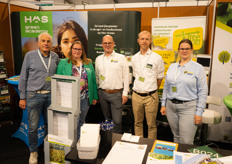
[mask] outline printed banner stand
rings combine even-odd
[[[27,107],[23,112],[22,120],[20,126],[16,132],[11,136],[17,138],[18,138],[25,142],[25,143],[29,148],[28,131],[28,123],[27,114],[28,116]],[[44,139],[44,133],[45,135],[44,128],[44,119],[42,114],[40,117],[38,129],[38,146],[39,146],[43,143]],[[8,83],[12,85],[15,89],[19,96],[18,85],[19,81],[18,80],[14,80],[12,79],[16,78],[20,76],[12,76],[8,81]]]

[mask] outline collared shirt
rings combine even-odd
[[[162,102],[162,106],[166,106],[166,100],[169,99],[175,99],[183,101],[186,101],[197,100],[196,115],[202,116],[206,103],[207,94],[208,92],[207,79],[205,71],[202,65],[191,60],[190,61],[181,67],[178,62],[171,65],[170,66],[168,70],[166,75],[165,82],[163,90]]]
[[[59,62],[59,58],[57,54],[51,51],[49,55],[45,57],[41,54],[44,61],[47,66],[49,61],[50,56],[51,54],[51,62],[50,67],[48,73],[43,63],[42,62],[37,50],[35,50],[27,53],[24,59],[20,75],[19,84],[20,99],[26,99],[26,92],[29,91],[47,90],[51,90],[51,81],[46,80],[46,78],[55,74],[56,70],[56,68]]]
[[[132,61],[133,75],[135,78],[134,82],[133,89],[134,90],[141,93],[144,93],[156,90],[158,86],[157,85],[157,79],[163,79],[164,75],[164,70],[165,70],[164,66],[164,62],[161,56],[158,54],[154,52],[149,49],[146,53],[145,55],[142,55],[140,51],[132,57]]]
[[[98,88],[110,90],[122,89],[123,87],[123,95],[126,96],[128,95],[129,87],[129,67],[125,56],[121,54],[119,54],[113,51],[113,53],[111,55],[107,56],[104,54],[101,55],[96,58],[95,65],[95,70],[97,85],[98,83]]]

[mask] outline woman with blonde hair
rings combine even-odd
[[[79,76],[81,77],[80,84],[80,108],[81,112],[80,117],[78,122],[77,137],[77,141],[79,140],[80,134],[80,127],[84,124],[86,116],[88,112],[88,110],[91,104],[94,105],[97,103],[98,96],[97,93],[97,87],[94,68],[93,67],[91,59],[87,58],[82,44],[80,41],[76,41],[72,43],[72,44],[68,54],[68,58],[65,59],[61,59],[59,64],[58,65],[56,74],[74,76]]]

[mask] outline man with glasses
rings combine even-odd
[[[149,47],[152,41],[151,34],[147,31],[141,31],[138,36],[138,42],[140,47],[140,51],[132,57],[132,61],[133,75],[135,78],[133,87],[132,102],[134,118],[134,123],[135,135],[143,137],[143,128],[144,112],[146,117],[148,128],[148,138],[157,139],[157,134],[156,119],[158,107],[159,100],[157,91],[159,87],[164,76],[164,63],[162,57],[156,53],[151,51]]]
[[[51,103],[51,76],[55,74],[57,65],[58,65],[59,61],[58,55],[50,50],[52,45],[52,38],[50,34],[46,33],[41,33],[38,37],[38,45],[39,49],[32,51],[28,52],[25,57],[23,63],[20,76],[19,82],[19,86],[20,98],[19,105],[24,111],[27,105],[28,117],[28,127],[29,125],[28,133],[29,145],[30,153],[29,164],[37,164],[38,150],[38,135],[37,137],[39,120],[42,113],[45,121],[45,136],[47,133],[47,109]]]
[[[122,110],[122,105],[126,103],[128,99],[129,83],[129,69],[127,61],[125,56],[121,54],[116,53],[114,50],[115,43],[112,36],[108,35],[105,35],[102,40],[102,46],[104,50],[104,53],[96,58],[95,65],[96,80],[98,85],[99,91],[98,89],[99,99],[100,105],[106,120],[113,120],[114,124],[114,129],[112,130],[116,133],[121,133]]]

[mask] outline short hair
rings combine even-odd
[[[51,43],[52,41],[52,37],[49,33],[45,32],[41,33],[38,35],[38,41],[39,43],[42,35],[47,35],[50,39]]]
[[[191,40],[187,39],[182,39],[179,44],[178,49],[179,49],[181,44],[184,43],[186,43],[190,45],[191,49],[193,49],[193,45]]]
[[[146,31],[141,31],[138,35],[138,39],[139,38],[140,34],[146,33],[150,35],[150,39],[152,39],[152,36],[150,32]]]

